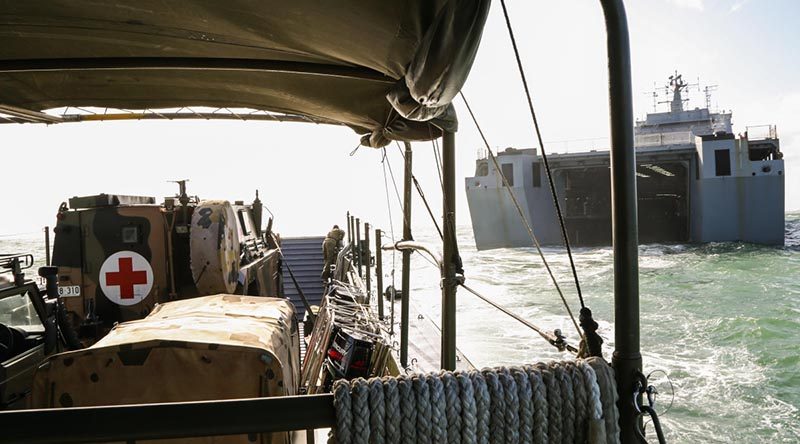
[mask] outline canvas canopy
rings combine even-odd
[[[252,2],[248,0],[170,2],[161,0],[80,1],[0,1],[0,106],[4,105],[37,111],[66,106],[135,109],[179,108],[189,106],[237,107],[308,116],[318,121],[346,124],[362,136],[362,144],[378,147],[395,140],[424,140],[440,136],[442,130],[455,131],[457,123],[451,102],[464,83],[476,54],[490,0],[348,0],[325,2],[306,0]]]

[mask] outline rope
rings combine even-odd
[[[472,370],[468,374],[473,386],[475,397],[477,428],[476,438],[477,444],[489,444],[490,428],[490,396],[486,382],[482,374],[476,370]]]
[[[441,378],[429,377],[427,382],[429,383],[431,398],[431,411],[433,442],[438,443],[443,443],[447,442],[447,425],[446,410],[447,410],[444,385]]]
[[[336,425],[332,430],[329,444],[524,444],[580,442],[594,444],[619,442],[618,415],[616,408],[616,389],[613,373],[608,364],[596,357],[572,362],[539,363],[533,366],[487,369],[481,371],[428,373],[406,376],[336,381],[333,386]]]
[[[475,290],[462,283],[458,284],[472,294],[487,303],[531,329],[537,333],[550,344],[558,348],[562,351],[565,349],[574,353],[578,353],[578,349],[566,343],[562,340],[554,335],[535,325],[518,315],[505,308],[479,293]]]
[[[459,389],[458,382],[452,372],[443,372],[439,375],[444,384],[444,389],[446,405],[447,433],[447,444],[459,444],[461,440],[461,431],[462,427],[460,390]]]
[[[368,444],[370,440],[370,412],[368,399],[369,391],[366,381],[362,378],[357,378],[354,382],[351,393],[352,399],[351,405],[353,414],[352,427],[352,432],[354,444]]]
[[[414,375],[412,378],[412,384],[417,404],[417,443],[428,444],[432,443],[431,420],[431,408],[429,388],[426,379],[424,375]]]
[[[505,411],[506,441],[509,444],[515,444],[519,442],[519,431],[520,427],[519,412],[520,408],[516,384],[508,369],[504,368],[499,374],[499,379],[503,386],[503,390],[505,397],[505,403],[506,407]]]
[[[385,412],[387,412],[385,422],[385,431],[386,435],[385,440],[386,444],[401,444],[401,429],[400,400],[398,385],[398,380],[391,377],[382,378],[384,392]]]
[[[600,392],[600,398],[602,402],[603,417],[605,421],[606,439],[609,442],[619,442],[619,414],[617,408],[618,396],[613,369],[601,358],[592,357],[584,360],[595,372]]]
[[[412,175],[412,180],[414,184],[418,194],[422,200],[440,237],[440,239],[443,239],[443,234],[441,229],[437,221],[421,187],[419,183],[414,175]]]
[[[505,444],[505,421],[504,417],[505,403],[504,395],[502,389],[497,373],[489,369],[483,369],[483,373],[490,395],[490,444]]]
[[[548,427],[548,417],[549,415],[546,394],[546,389],[541,374],[529,366],[524,368],[529,377],[533,394],[533,407],[534,411],[533,418],[533,436],[534,442],[546,442]]]
[[[593,368],[584,362],[579,366],[584,378],[584,390],[587,394],[587,398],[589,406],[589,426],[588,431],[589,441],[597,442],[602,439],[605,440],[606,434],[603,416],[603,406],[600,397],[600,390],[598,385],[591,382],[598,380]]]
[[[555,374],[559,380],[563,403],[562,406],[562,430],[564,434],[563,438],[564,442],[575,442],[575,429],[574,425],[576,422],[575,395],[573,391],[572,380],[565,367],[559,364],[553,367]]]
[[[565,362],[566,371],[569,375],[572,384],[572,388],[575,398],[574,397],[576,415],[575,422],[577,424],[575,438],[575,442],[585,442],[586,440],[587,415],[588,409],[587,394],[583,389],[583,375],[575,364],[571,362]]]
[[[400,401],[401,423],[401,432],[403,444],[415,444],[417,439],[416,432],[416,403],[414,398],[414,394],[412,390],[412,383],[410,379],[403,375],[398,377],[398,388]],[[348,442],[342,444],[352,444]]]
[[[511,24],[506,5],[505,0],[501,0],[502,7],[509,35],[511,41],[520,75],[528,103],[538,142],[542,152],[542,157],[549,183],[550,189],[560,226],[562,235],[568,255],[581,308],[585,308],[580,285],[569,242],[563,216],[557,196],[555,187],[540,130],[527,81]]]
[[[352,416],[350,396],[350,387],[347,381],[339,380],[333,384],[334,406],[336,411],[337,425],[334,430],[337,443],[350,443],[352,439]]]
[[[517,387],[519,404],[519,417],[520,421],[519,430],[519,442],[522,444],[531,444],[533,441],[533,394],[529,377],[520,367],[512,367],[511,372]]]
[[[560,443],[562,435],[561,430],[562,423],[561,416],[561,397],[560,388],[554,376],[546,364],[539,363],[534,366],[541,371],[543,383],[546,389],[546,397],[548,405],[548,436],[550,440],[556,443]]]
[[[385,434],[386,436],[385,425],[386,416],[385,409],[386,403],[384,399],[383,381],[377,378],[369,380],[369,396],[370,418],[370,425],[371,431],[369,444],[385,444]]]
[[[462,427],[461,440],[462,444],[477,444],[477,405],[473,384],[467,373],[460,372],[456,376],[461,396]]]
[[[527,230],[528,234],[537,250],[545,268],[553,283],[579,335],[581,335],[581,331],[576,320],[556,279],[545,257],[540,244],[534,233],[531,225],[524,213],[500,167],[486,138],[463,92],[459,92],[460,95],[484,143],[490,158],[492,161],[496,171],[502,180],[504,188],[507,190],[512,201]]]

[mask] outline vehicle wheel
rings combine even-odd
[[[238,229],[238,221],[232,207],[228,201],[201,201],[193,212],[190,233],[190,246],[191,270],[195,284],[200,295],[211,295],[221,293],[234,293],[237,284],[240,266],[240,247]]]

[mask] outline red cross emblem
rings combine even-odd
[[[106,285],[120,287],[120,299],[134,299],[134,285],[140,284],[148,284],[147,272],[143,270],[139,271],[133,271],[133,259],[129,257],[119,257],[118,262],[119,271],[105,273],[106,281]]]
[[[148,260],[138,253],[133,251],[119,251],[106,258],[99,271],[99,284],[103,292],[110,302],[124,306],[129,306],[137,304],[144,300],[150,293],[153,287],[154,279],[152,267]]]

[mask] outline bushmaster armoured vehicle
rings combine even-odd
[[[58,292],[63,301],[72,324],[84,341],[91,343],[105,335],[115,323],[144,318],[160,303],[220,293],[261,296],[280,296],[282,292],[280,273],[281,265],[276,237],[261,232],[262,205],[258,195],[250,206],[238,200],[234,204],[221,200],[202,200],[186,195],[185,181],[180,181],[180,194],[174,198],[167,198],[159,205],[153,197],[106,194],[71,198],[58,209],[52,262],[58,269]]]

